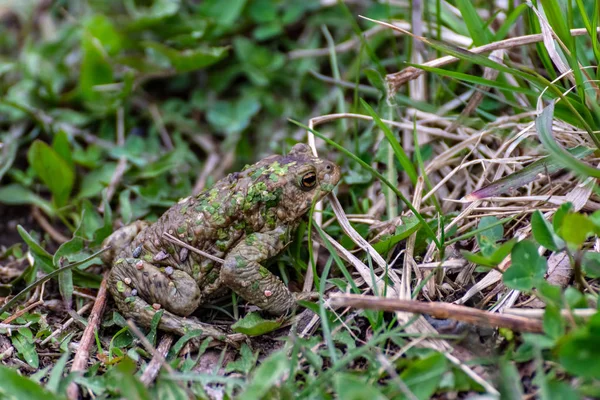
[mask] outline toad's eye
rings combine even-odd
[[[308,172],[302,176],[301,183],[301,188],[305,190],[308,190],[313,188],[316,184],[316,176],[315,172]]]

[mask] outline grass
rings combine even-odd
[[[597,188],[600,116],[598,79],[600,6],[596,2],[551,0],[502,6],[505,2],[450,0],[395,2],[279,2],[270,0],[191,3],[167,0],[110,2],[64,0],[50,3],[11,3],[0,9],[0,371],[0,398],[152,398],[397,398],[420,399],[486,395],[493,398],[600,398],[598,328],[600,193]],[[233,295],[199,310],[202,321],[249,335],[238,347],[200,339],[198,331],[177,339],[159,332],[157,316],[150,328],[139,330],[119,314],[101,284],[105,269],[99,257],[100,244],[116,227],[142,219],[153,221],[179,199],[212,186],[216,180],[270,154],[287,152],[297,142],[305,142],[343,168],[343,180],[332,197],[314,208],[288,248],[271,266],[294,290],[319,291],[319,301],[303,301],[296,313],[279,320],[248,310],[244,300]],[[401,299],[392,311],[375,298],[357,308],[346,293]],[[444,303],[453,303],[463,311],[444,316]],[[424,303],[434,318],[410,312]],[[472,308],[484,311],[483,317],[470,318]]]

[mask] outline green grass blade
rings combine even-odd
[[[564,168],[563,164],[548,156],[534,162],[518,171],[513,173],[467,195],[465,199],[471,201],[480,200],[485,198],[498,196],[507,192],[512,189],[518,188],[523,186],[538,179],[539,174],[552,174]],[[580,159],[593,153],[592,149],[581,146],[567,150],[573,157]]]
[[[376,124],[383,132],[386,138],[390,144],[400,164],[409,177],[413,185],[416,183],[418,177],[415,168],[389,127],[382,121],[374,110],[362,99],[360,99],[361,105],[365,108],[367,112],[373,119]]]
[[[554,112],[554,102],[551,102],[536,119],[536,128],[540,138],[540,140],[551,156],[555,157],[555,160],[564,167],[584,176],[589,176],[597,178],[600,178],[600,170],[590,166],[580,161],[560,146],[554,139],[552,135],[552,123]]]
[[[503,40],[514,27],[514,25],[518,19],[525,11],[529,8],[527,4],[521,4],[509,13],[504,22],[497,31],[494,37],[494,41],[498,41]]]
[[[456,5],[460,11],[466,26],[475,45],[480,46],[491,42],[492,38],[491,32],[486,28],[484,23],[477,12],[477,10],[474,6],[472,0],[457,0]]]

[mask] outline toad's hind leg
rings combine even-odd
[[[138,259],[121,259],[116,262],[109,275],[108,286],[119,310],[127,318],[131,318],[144,327],[149,327],[154,316],[159,311],[149,304],[160,304],[164,311],[158,328],[181,336],[192,330],[202,330],[201,337],[213,337],[221,340],[230,341],[226,334],[213,326],[199,322],[192,318],[186,318],[179,315],[188,315],[198,307],[201,299],[199,289],[191,277],[182,271],[176,271],[168,278],[162,271],[151,264]]]
[[[150,225],[148,222],[142,221],[137,221],[133,223],[119,228],[105,239],[102,244],[102,248],[107,249],[101,254],[101,258],[105,264],[110,265],[115,258],[124,248],[128,247],[138,234],[146,227]]]

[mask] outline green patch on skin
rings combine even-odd
[[[251,287],[252,290],[257,291],[259,290],[260,286],[258,281],[257,281],[253,282],[253,283]]]
[[[216,200],[218,196],[219,192],[219,190],[215,188],[212,188],[208,193],[208,194],[207,198],[208,202],[212,202]]]
[[[124,301],[126,303],[133,303],[135,300],[135,296],[129,296],[131,297],[126,297]]]
[[[217,239],[220,240],[224,240],[228,238],[229,236],[227,229],[223,228],[219,228],[217,231]]]
[[[272,191],[268,197],[265,202],[266,206],[270,208],[275,207],[279,204],[281,197],[283,193],[283,189],[281,188],[277,188],[276,190]]]
[[[213,215],[217,210],[216,208],[211,205],[206,205],[208,206],[205,206],[203,211],[206,211],[208,214]]]
[[[266,214],[265,217],[266,224],[270,227],[268,228],[274,228],[277,224],[277,216],[275,211],[272,210],[274,209],[269,209]]]
[[[181,214],[185,214],[187,211],[188,207],[186,206],[185,206],[181,208],[180,211]]]
[[[212,217],[214,224],[219,225],[224,225],[226,222],[226,220],[224,216],[220,214],[214,214]]]
[[[269,179],[274,182],[277,182],[279,179],[278,175],[277,175],[273,173],[272,172],[269,176]]]
[[[257,239],[256,235],[250,235],[245,238],[245,244],[249,246],[253,246],[256,243]]]
[[[234,229],[238,230],[239,231],[244,230],[246,227],[246,222],[242,220],[233,225]]]
[[[124,282],[119,280],[116,285],[117,290],[119,293],[123,293],[124,292],[126,288]]]
[[[278,161],[276,161],[270,165],[268,170],[279,176],[283,176],[287,174],[290,166],[292,166],[296,163],[294,162],[281,166]]]
[[[217,249],[223,252],[227,251],[229,242],[225,240],[218,240],[215,243],[215,247],[216,245]]]
[[[124,258],[120,258],[116,260],[114,264],[117,265],[122,263],[126,260]]]
[[[265,267],[261,266],[259,269],[259,272],[262,278],[266,277],[271,273]]]
[[[218,272],[213,270],[206,276],[207,283],[212,284],[218,280],[219,274]]]
[[[153,256],[150,254],[145,254],[143,257],[144,261],[151,262],[153,261]]]
[[[236,263],[236,267],[238,268],[242,268],[246,266],[247,265],[246,260],[242,257],[238,255],[235,256]]]
[[[182,234],[186,232],[187,228],[187,226],[186,225],[182,225],[177,228],[177,232],[178,234]]]
[[[196,279],[197,279],[199,274],[200,274],[200,266],[198,263],[194,263],[192,266],[192,276]]]
[[[264,172],[266,168],[265,167],[261,167],[256,170],[256,171],[251,174],[251,178],[254,180],[258,179],[263,173]]]

